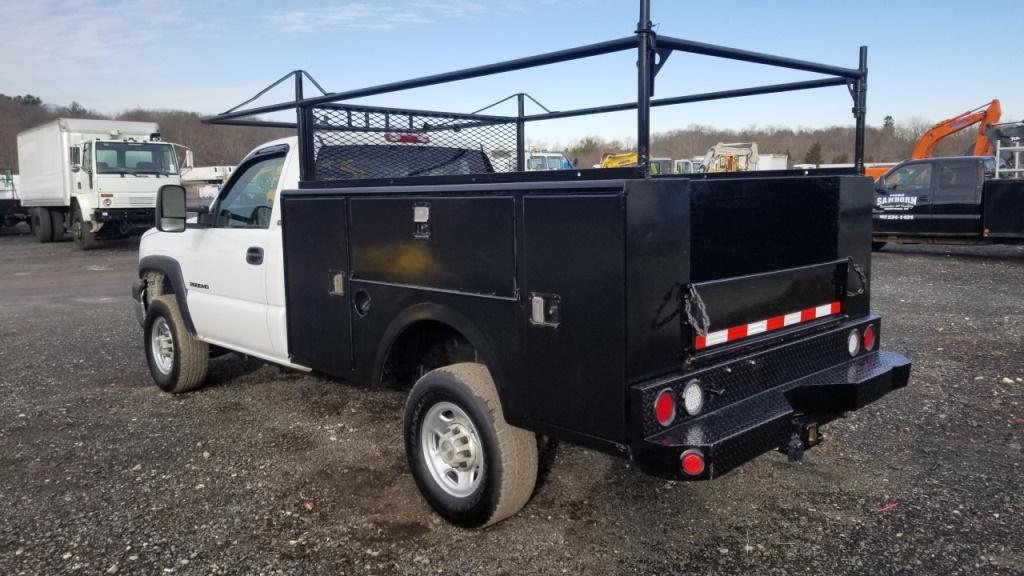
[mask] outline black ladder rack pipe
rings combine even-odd
[[[330,93],[322,96],[226,113],[204,118],[204,120],[214,123],[224,120],[287,110],[297,106],[312,107],[324,104],[452,82],[585,58],[622,51],[634,48],[637,43],[636,37],[625,37],[619,39],[553,52],[433,75],[343,92]]]
[[[650,107],[656,107],[742,97],[836,86],[848,86],[848,80],[841,78],[824,78],[821,79],[712,92],[650,100]],[[549,120],[589,115],[634,110],[639,105],[635,102],[628,102],[619,104],[571,110],[529,115],[524,117],[525,121]]]
[[[517,169],[522,170],[525,153],[524,122],[637,109],[637,136],[638,170],[647,177],[650,151],[650,111],[653,107],[841,85],[848,85],[852,99],[855,122],[854,162],[858,172],[863,173],[867,78],[867,48],[860,47],[858,67],[853,69],[658,35],[652,29],[649,0],[640,0],[640,13],[634,36],[459,70],[309,98],[303,98],[302,77],[309,75],[301,71],[294,72],[296,83],[295,101],[241,110],[252,99],[222,114],[204,118],[204,123],[289,128],[298,128],[300,153],[303,157],[302,180],[312,177],[314,132],[319,126],[312,117],[314,107],[358,110],[359,106],[338,103],[348,100],[481,77],[633,49],[637,49],[637,102],[526,115],[520,98],[518,114],[512,117],[389,109],[396,113],[437,114],[475,120],[483,126],[501,119],[515,122],[517,130]],[[652,99],[654,78],[672,50],[824,74],[827,78],[658,99]],[[252,117],[295,108],[297,114],[296,123],[266,121]],[[286,76],[270,87],[285,81]],[[661,57],[655,65],[655,54]]]

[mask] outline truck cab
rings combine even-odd
[[[267,143],[252,151],[238,166],[209,209],[202,212],[181,235],[163,234],[152,228],[144,234],[140,246],[140,268],[163,272],[172,289],[185,297],[180,303],[188,312],[194,330],[211,344],[224,346],[241,353],[293,367],[287,353],[279,191],[298,186],[296,138],[288,138]]]
[[[572,162],[565,157],[564,154],[555,152],[531,152],[526,154],[526,171],[533,171],[564,170],[570,170],[574,169]]]
[[[873,237],[876,245],[887,241],[976,240],[983,236],[982,215],[983,191],[987,175],[994,171],[995,161],[993,157],[952,157],[914,160],[903,162],[890,169],[876,184],[876,194],[873,212]]]

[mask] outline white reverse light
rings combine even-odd
[[[699,414],[703,406],[704,400],[704,394],[702,388],[697,380],[692,380],[685,385],[683,393],[684,407],[687,413],[693,416]]]
[[[852,329],[848,335],[848,352],[851,357],[856,356],[860,350],[860,335],[857,329]]]

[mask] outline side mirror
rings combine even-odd
[[[184,164],[184,168],[189,170],[193,169],[194,165],[194,158],[192,150],[188,149],[185,152]]]
[[[156,228],[162,232],[179,233],[184,231],[186,227],[186,192],[183,186],[177,185],[164,185],[159,189],[157,197],[155,218]]]
[[[69,157],[72,171],[77,172],[81,170],[81,149],[77,146],[71,146],[69,149]]]

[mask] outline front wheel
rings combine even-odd
[[[89,250],[95,247],[96,243],[96,234],[92,230],[92,224],[84,221],[80,207],[76,206],[73,214],[71,228],[72,235],[77,246],[83,250]]]
[[[494,383],[486,366],[474,363],[461,363],[433,370],[418,380],[410,393],[405,412],[405,439],[407,458],[418,488],[434,510],[453,523],[468,527],[490,525],[515,514],[528,502],[535,486],[538,468],[537,440],[533,433],[511,426],[505,421]]]
[[[152,377],[159,388],[166,392],[181,393],[193,390],[202,386],[206,378],[209,356],[208,345],[189,334],[173,294],[150,297],[144,325],[145,352]]]

